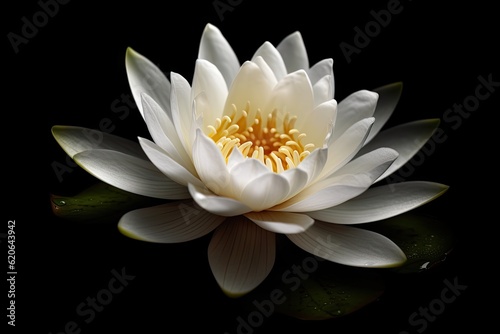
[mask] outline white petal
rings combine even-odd
[[[141,100],[141,93],[145,93],[153,98],[170,117],[170,82],[159,68],[149,60],[129,47],[126,53],[126,70],[130,87],[137,106],[142,115],[144,116]]]
[[[328,59],[324,59],[320,61],[315,64],[307,71],[310,79],[313,84],[314,84],[318,81],[325,76],[329,75],[331,80],[332,91],[332,95],[333,93],[334,88],[333,65],[333,59],[329,58]],[[331,98],[333,98],[333,95],[332,96]]]
[[[287,114],[300,118],[308,115],[313,108],[314,102],[312,87],[305,71],[301,70],[289,74],[282,79],[274,88],[271,94],[270,99],[265,110],[268,114],[275,109],[277,110],[277,129],[279,132],[283,132],[283,120]],[[267,114],[263,113],[263,120],[267,119]]]
[[[235,216],[243,214],[252,211],[251,209],[244,204],[238,201],[231,198],[226,197],[218,196],[204,188],[199,187],[189,184],[188,187],[190,193],[193,198],[199,206],[211,213],[222,216]]]
[[[246,109],[247,103],[250,103],[250,108],[249,119],[253,120],[257,109],[262,109],[265,107],[271,93],[274,83],[268,78],[257,64],[247,61],[241,67],[230,87],[226,102],[224,109],[224,115],[230,116],[234,113],[233,105],[236,105],[236,114],[235,119],[239,119],[242,114],[242,110]]]
[[[192,117],[193,113],[193,102],[191,99],[191,88],[187,80],[179,74],[172,72],[170,76],[171,78],[171,103],[172,121],[175,126],[175,129],[179,138],[182,143],[184,148],[188,152],[192,151],[190,133],[191,126],[194,121]]]
[[[278,174],[270,172],[256,178],[247,184],[247,185],[243,190],[239,199],[254,211],[261,211],[269,208],[283,201],[290,191],[290,186],[287,179]]]
[[[166,151],[169,156],[175,161],[187,169],[192,173],[195,173],[193,164],[190,158],[177,134],[173,123],[160,106],[149,96],[145,94],[141,94],[143,108],[145,121],[152,138],[156,144]]]
[[[309,212],[306,214],[315,219],[327,222],[339,224],[355,224],[372,222],[393,217],[423,205],[435,199],[443,194],[448,188],[448,186],[436,183],[429,182],[411,181],[375,187],[369,189],[359,196],[337,206],[319,211]]]
[[[346,226],[320,222],[315,222],[306,232],[298,234],[288,235],[289,239],[302,249],[317,256],[340,264],[359,267],[370,267],[375,268],[394,267],[403,264],[406,260],[406,256],[398,246],[388,238],[377,233],[362,229]]]
[[[309,179],[309,174],[305,170],[297,168],[291,168],[279,174],[283,177],[286,178],[290,186],[289,192],[284,200],[288,199],[294,196],[301,191],[306,186]]]
[[[215,65],[203,59],[198,59],[196,63],[192,86],[192,94],[191,99],[195,99],[201,92],[205,93],[209,107],[205,111],[203,115],[204,126],[213,125],[215,124],[215,119],[222,116],[223,110],[228,93],[228,88],[221,73]]]
[[[380,147],[389,147],[395,149],[399,154],[398,158],[384,174],[379,177],[378,181],[383,179],[398,169],[411,159],[424,145],[431,137],[439,125],[439,119],[429,119],[427,120],[421,120],[402,124],[380,132],[372,141],[364,146],[357,154],[360,155]]]
[[[321,149],[316,149],[310,154],[298,165],[298,169],[302,170],[308,174],[308,178],[307,185],[315,181],[322,172],[328,158],[328,148],[319,148]]]
[[[262,175],[272,173],[267,167],[258,160],[253,158],[244,158],[242,162],[238,164],[233,167],[230,172],[230,181],[232,189],[232,193],[235,197],[239,198],[244,188],[251,182]]]
[[[139,141],[143,149],[153,164],[170,179],[182,185],[187,187],[188,182],[200,187],[204,184],[194,175],[188,170],[174,160],[160,147],[154,143],[146,139],[139,137]]]
[[[88,128],[72,126],[52,126],[52,134],[58,143],[68,155],[72,158],[77,154],[84,151],[94,149],[107,149],[117,151],[146,160],[148,159],[142,150],[139,144],[130,140],[120,137]]]
[[[301,233],[307,230],[314,223],[314,219],[306,215],[302,214],[283,212],[277,212],[264,211],[260,212],[250,212],[244,215],[262,228],[274,233],[291,234]]]
[[[257,65],[258,65],[263,73],[267,78],[271,85],[271,87],[274,87],[277,83],[278,81],[273,71],[262,57],[258,56],[251,60]]]
[[[135,210],[127,213],[120,219],[118,226],[121,233],[131,238],[147,242],[162,243],[178,243],[193,240],[204,236],[212,231],[220,225],[226,218],[209,213],[198,206],[191,200],[187,201],[178,201],[157,206]]]
[[[241,163],[243,163],[247,158],[243,156],[243,154],[237,149],[233,149],[229,156],[229,158],[227,162],[227,167],[229,172],[231,173],[233,168],[240,164]]]
[[[322,78],[316,82],[313,86],[314,101],[314,105],[315,107],[321,104],[322,103],[332,99],[333,97],[333,90],[331,77],[332,76],[328,75]]]
[[[216,229],[209,245],[208,252],[209,263],[212,271],[217,282],[223,291],[230,296],[237,297],[246,294],[258,286],[267,276],[273,267],[275,258],[276,246],[275,234],[267,231],[259,227],[247,219],[241,216],[232,218]]]
[[[304,212],[325,209],[347,201],[360,194],[370,187],[373,183],[388,167],[397,158],[397,152],[388,148],[383,148],[369,153],[349,163],[328,178],[314,184],[284,203],[272,209],[275,210],[291,212]]]
[[[277,47],[277,49],[280,53],[285,63],[288,73],[290,73],[301,69],[305,70],[309,69],[309,63],[306,48],[301,35],[300,32],[294,32],[286,37],[281,41]]]
[[[376,107],[378,99],[378,94],[367,90],[360,90],[348,96],[339,103],[337,109],[337,117],[334,131],[331,140],[336,140],[350,127],[357,122],[366,118],[372,117]]]
[[[278,81],[282,79],[287,73],[286,67],[282,57],[278,50],[269,42],[265,42],[255,53],[252,58],[253,62],[258,56],[262,57],[272,70],[275,76]]]
[[[193,161],[198,175],[207,188],[217,194],[223,195],[227,193],[230,180],[230,176],[227,169],[224,159],[220,151],[212,140],[207,137],[198,128],[197,132],[196,139],[193,145]]]
[[[296,196],[285,202],[272,208],[272,210],[290,212],[305,212],[325,209],[326,208],[337,205],[357,196],[368,188],[373,183],[366,175],[345,175],[335,180],[336,182],[327,186],[323,184],[316,184],[308,188]]]
[[[366,173],[368,172],[373,174],[369,176],[374,180],[386,170],[390,164],[392,164],[398,157],[399,153],[393,149],[385,147],[379,148],[364,154],[352,160],[334,173],[329,176],[329,178],[336,177],[340,175]],[[384,170],[380,170],[381,167]]]
[[[168,178],[155,167],[151,162],[119,152],[108,150],[88,150],[75,155],[74,160],[85,170],[102,181],[120,189],[144,196],[167,199],[185,199],[190,197],[186,187],[179,184]]]
[[[328,146],[328,159],[318,179],[324,178],[331,174],[343,166],[352,159],[361,148],[367,136],[374,121],[374,118],[367,118],[356,123],[347,130],[336,140]]]
[[[334,126],[337,112],[337,102],[333,99],[322,103],[314,108],[310,114],[305,117],[301,117],[301,119],[297,120],[296,127],[302,132],[306,134],[306,136],[302,142],[313,143],[316,148],[322,148],[329,133]]]
[[[229,87],[237,72],[240,66],[238,59],[234,51],[219,29],[211,24],[207,24],[203,32],[199,48],[198,58],[204,59],[210,62],[216,66],[222,74],[228,87]]]
[[[367,139],[367,142],[371,141],[377,134],[385,124],[392,114],[400,98],[402,90],[402,83],[400,82],[387,85],[374,89],[373,91],[379,94],[377,105],[373,115],[375,118],[375,122],[373,126]]]

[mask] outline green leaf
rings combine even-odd
[[[158,200],[138,195],[118,189],[105,183],[100,182],[86,189],[74,196],[63,196],[51,194],[50,199],[53,213],[58,217],[74,221],[87,222],[100,222],[114,217],[118,217],[127,212],[139,208],[159,204]]]
[[[349,268],[325,262],[321,263],[322,268],[301,283],[297,289],[286,294],[286,298],[285,302],[277,307],[277,312],[304,320],[322,320],[341,317],[347,315],[360,309],[377,300],[382,294],[384,290],[384,283],[380,276],[370,269]]]
[[[403,266],[391,269],[399,273],[413,273],[423,271],[433,267],[444,261],[453,248],[455,240],[455,235],[448,224],[433,217],[407,213],[393,218],[378,222],[366,224],[365,228],[383,234],[397,244],[407,256],[407,261]]]

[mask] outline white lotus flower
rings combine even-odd
[[[377,182],[395,171],[412,157],[432,135],[438,124],[438,120],[423,120],[402,125],[379,133],[397,104],[401,90],[401,84],[388,85],[374,91],[359,90],[338,103],[334,100],[333,59],[324,59],[311,67],[300,32],[289,35],[276,47],[267,41],[258,49],[252,59],[240,64],[232,48],[217,28],[209,24],[203,32],[192,84],[173,71],[168,79],[151,61],[129,48],[126,53],[126,69],[134,98],[153,139],[139,138],[139,144],[112,135],[78,127],[55,126],[52,133],[64,150],[83,168],[104,182],[132,193],[174,201],[158,206],[136,210],[125,214],[119,222],[119,230],[129,237],[150,242],[167,243],[186,242],[214,231],[208,249],[209,263],[218,284],[228,295],[239,296],[252,290],[264,280],[272,268],[275,260],[275,233],[284,234],[299,247],[322,258],[345,265],[367,267],[390,267],[402,264],[407,258],[398,246],[382,235],[349,225],[385,219],[408,211],[440,196],[448,187],[441,184],[417,181],[371,187]]]

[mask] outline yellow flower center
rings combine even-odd
[[[250,104],[248,102],[244,111],[243,109],[237,118],[237,107],[233,104],[233,112],[231,116],[225,116],[221,119],[217,118],[214,125],[208,125],[209,132],[208,136],[216,143],[227,162],[232,151],[235,147],[241,152],[244,157],[258,159],[272,171],[278,173],[296,167],[303,159],[309,155],[314,148],[314,143],[303,144],[303,140],[307,135],[294,128],[296,117],[285,116],[283,122],[283,134],[277,130],[277,109],[268,114],[267,120],[263,121],[261,115],[261,110],[257,108],[256,117],[251,121],[248,116],[250,108]]]

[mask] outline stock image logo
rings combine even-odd
[[[74,333],[76,334],[82,332],[82,325],[88,325],[93,321],[99,313],[104,311],[112,302],[114,298],[124,290],[136,277],[126,272],[126,268],[124,267],[119,271],[112,269],[111,271],[112,277],[108,282],[105,288],[98,291],[95,296],[89,296],[77,306],[75,311],[82,321],[71,320],[64,324],[63,331],[49,332],[49,334],[69,334]]]

